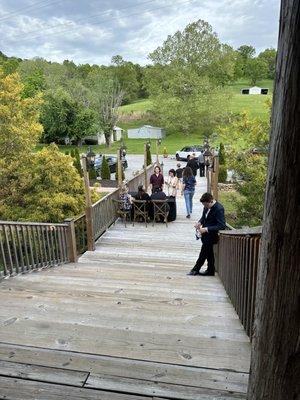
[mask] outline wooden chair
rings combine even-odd
[[[154,224],[157,220],[160,221],[162,217],[163,222],[165,222],[167,227],[167,220],[169,212],[169,208],[168,201],[166,200],[152,200],[153,208],[153,227],[154,225]]]
[[[126,226],[126,224],[127,216],[130,222],[131,213],[131,209],[127,210],[124,210],[123,208],[124,202],[121,200],[113,199],[113,203],[115,207],[115,209],[116,215],[124,220],[125,228]]]
[[[134,222],[140,218],[145,221],[146,226],[147,228],[147,222],[149,217],[148,214],[148,201],[144,200],[133,200],[133,225],[134,227]]]

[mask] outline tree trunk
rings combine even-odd
[[[104,131],[104,134],[106,143],[106,147],[110,147],[111,145],[111,131]]]
[[[295,400],[300,398],[300,338],[299,334],[300,320],[300,242],[300,106],[300,0],[282,0],[280,26],[272,121],[269,165],[266,194],[258,280],[256,307],[248,400]]]

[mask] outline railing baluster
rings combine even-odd
[[[8,271],[6,259],[6,256],[4,248],[5,234],[4,232],[5,228],[4,226],[0,226],[0,244],[1,256],[3,264],[0,265],[3,265],[4,273],[5,276],[8,275]]]

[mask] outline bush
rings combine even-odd
[[[168,156],[167,148],[165,147],[164,146],[163,153],[164,158],[167,158]]]
[[[218,182],[223,183],[225,183],[227,180],[227,169],[225,165],[219,165],[219,169]]]
[[[152,164],[152,160],[150,146],[147,146],[146,154],[147,158],[147,166]]]
[[[88,172],[89,176],[90,181],[91,180],[93,180],[97,179],[97,173],[94,167],[90,168]]]
[[[225,153],[225,149],[223,143],[220,143],[219,156],[219,163],[220,165],[224,165],[226,164]]]
[[[102,179],[106,179],[110,180],[111,178],[111,176],[109,166],[107,161],[104,155],[103,158],[101,166],[101,177]]]

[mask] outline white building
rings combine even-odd
[[[95,144],[102,145],[106,143],[104,133],[100,132],[99,132],[94,135],[90,135],[83,138],[83,142],[84,142],[87,144]],[[111,142],[113,142],[121,140],[122,136],[123,129],[117,126],[116,125],[113,129],[113,133],[111,138]]]
[[[268,94],[268,88],[262,88],[256,86],[249,88],[245,88],[241,89],[241,94],[259,95],[261,94],[264,95]]]
[[[154,127],[150,125],[145,125],[141,127],[134,129],[128,129],[128,138],[133,139],[161,139],[165,137],[166,136],[165,131],[163,128],[158,127]]]

